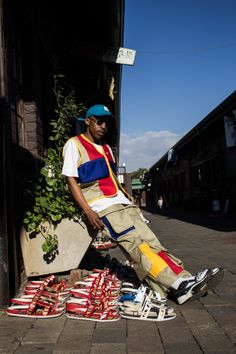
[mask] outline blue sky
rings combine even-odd
[[[141,167],[149,168],[154,163],[173,145],[236,89],[236,0],[126,0],[125,9],[125,20],[124,47],[137,50],[134,67],[123,65],[122,73],[120,163],[125,162],[129,172]]]

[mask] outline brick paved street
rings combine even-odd
[[[224,217],[218,218],[168,210],[159,214],[143,213],[151,222],[150,226],[158,235],[161,242],[176,255],[184,260],[186,268],[193,272],[198,271],[206,267],[221,265],[225,268],[225,276],[223,281],[214,292],[199,300],[179,306],[170,301],[170,304],[176,308],[177,317],[173,320],[159,323],[129,320],[122,320],[108,324],[68,319],[64,316],[54,319],[37,320],[9,317],[2,311],[0,319],[0,353],[51,353],[55,354],[64,353],[72,354],[81,353],[95,354],[99,353],[122,354],[126,353],[139,354],[149,354],[153,353],[164,354],[193,354],[236,353],[236,260],[236,223],[232,218]],[[118,258],[120,253],[116,249],[111,252]]]

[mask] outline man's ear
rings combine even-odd
[[[86,118],[84,121],[86,126],[89,126],[90,124],[90,118]]]

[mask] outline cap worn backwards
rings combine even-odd
[[[86,118],[87,118],[91,116],[112,116],[111,112],[109,110],[106,106],[102,105],[93,105],[95,106],[91,106],[87,111],[85,119]]]

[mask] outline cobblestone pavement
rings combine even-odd
[[[8,317],[2,310],[0,318],[0,353],[51,353],[55,354],[64,353],[72,354],[81,353],[97,354],[102,353],[116,353],[149,354],[153,353],[164,354],[193,354],[236,353],[236,308],[236,222],[226,217],[217,218],[181,212],[163,211],[156,214],[144,211],[145,217],[151,220],[150,227],[157,233],[160,240],[170,251],[185,261],[185,267],[193,272],[209,267],[220,265],[226,269],[224,279],[215,291],[197,301],[190,301],[180,307],[173,302],[169,303],[176,309],[177,317],[173,320],[159,323],[129,320],[122,320],[111,323],[99,323],[68,319],[64,316],[54,319],[27,319]],[[113,254],[118,258],[120,253],[115,249]]]

